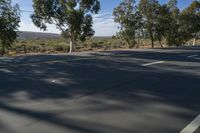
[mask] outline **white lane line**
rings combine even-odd
[[[187,56],[188,58],[197,57],[199,55],[190,55],[192,56]]]
[[[188,126],[183,129],[180,133],[192,133],[199,128],[197,127],[200,127],[200,115],[196,117]]]
[[[50,81],[53,83],[54,83],[57,81],[55,80]]]
[[[164,63],[164,61],[158,61],[156,62],[149,63],[143,64],[141,65],[143,66],[150,66],[151,65]]]
[[[0,71],[7,73],[13,73],[13,71],[6,69],[0,69]]]

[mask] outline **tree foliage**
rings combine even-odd
[[[193,1],[190,6],[183,10],[180,16],[180,20],[181,30],[182,30],[184,34],[183,33],[185,40],[186,38],[186,41],[192,38],[196,39],[197,38],[200,36],[200,1]]]
[[[158,1],[156,0],[140,0],[139,7],[140,11],[142,14],[145,24],[144,23],[144,28],[146,29],[151,40],[152,48],[154,48],[155,33],[156,27],[156,22],[158,9],[160,5]]]
[[[136,44],[136,40],[135,42],[136,35],[138,36],[140,35],[135,33],[138,33],[140,29],[142,24],[141,20],[141,16],[137,6],[136,7],[135,0],[125,0],[121,2],[119,6],[115,8],[113,14],[115,22],[119,23],[120,25],[120,32],[118,34],[121,38],[127,42],[130,48],[134,47]]]
[[[198,38],[200,34],[200,1],[193,1],[190,6],[180,12],[179,8],[177,6],[177,0],[169,0],[168,3],[161,5],[158,0],[140,0],[138,6],[134,0],[123,0],[119,6],[115,8],[113,13],[115,22],[120,23],[120,30],[119,35],[123,36],[123,39],[130,43],[135,44],[136,35],[143,35],[143,38],[150,37],[152,49],[154,46],[154,41],[159,41],[162,48],[162,41],[165,40],[167,45],[170,46],[174,45],[178,46],[183,44],[193,38]]]
[[[79,40],[85,41],[86,37],[90,37],[94,35],[94,32],[92,28],[93,21],[92,16],[93,13],[97,13],[100,9],[100,4],[99,0],[33,0],[33,3],[34,13],[31,17],[33,21],[34,24],[41,29],[45,30],[47,29],[47,25],[45,24],[55,24],[57,28],[61,31],[64,38],[66,39],[70,39],[70,43],[71,51],[75,49],[75,43]]]
[[[183,43],[182,40],[182,36],[180,31],[180,27],[179,20],[180,12],[177,6],[177,0],[171,0],[167,3],[166,8],[166,19],[165,17],[166,22],[164,23],[167,25],[162,25],[166,27],[165,32],[164,30],[164,35],[166,39],[167,43],[169,46],[176,45],[181,45]]]
[[[18,5],[12,6],[11,4],[11,0],[0,0],[0,43],[2,47],[1,49],[2,49],[1,53],[3,56],[5,52],[5,48],[11,47],[11,44],[16,40],[17,36],[17,31],[19,26],[20,18],[19,6]]]

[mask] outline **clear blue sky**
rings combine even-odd
[[[101,2],[101,11],[99,14],[94,16],[94,28],[97,36],[110,36],[114,34],[117,30],[117,24],[114,23],[112,17],[112,12],[115,7],[119,4],[121,0],[100,0]],[[32,24],[30,17],[29,17],[31,13],[29,12],[24,12],[21,14],[22,16],[20,27],[21,25],[20,30],[25,31],[33,31],[42,32]],[[13,3],[17,3],[20,5],[20,9],[23,10],[32,11],[32,0],[13,0]],[[181,9],[183,9],[189,5],[193,0],[178,0],[178,7]],[[49,28],[47,32],[55,33],[59,33],[59,32],[53,25],[49,25]],[[159,1],[161,4],[166,3],[169,1],[167,0],[159,0]]]

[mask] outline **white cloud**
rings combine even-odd
[[[95,36],[110,36],[114,35],[117,31],[118,29],[118,25],[115,23],[114,22],[113,18],[111,14],[107,12],[101,12],[100,14],[94,15],[93,14],[94,23],[93,27],[95,31]],[[30,18],[28,16],[22,18],[22,23],[21,21],[19,30],[22,31],[26,31],[39,32],[43,32],[45,31],[43,31],[38,28],[32,23]],[[60,33],[60,31],[53,25],[48,25],[48,30],[46,31],[45,32],[51,33]]]
[[[115,34],[116,34],[116,33],[118,30],[118,24],[115,23],[111,14],[107,13],[104,13],[94,16],[94,25],[95,35],[98,36],[111,36]]]
[[[96,15],[92,16],[94,17],[94,25],[95,35],[98,36],[111,36],[115,34],[116,34],[116,33],[118,30],[118,24],[115,23],[113,19],[112,15],[106,12],[103,12],[103,13]]]
[[[22,21],[20,24],[20,26],[19,30],[21,31],[25,31],[40,32],[54,33],[58,33],[59,35],[60,31],[57,29],[56,28],[56,27],[52,25],[48,25],[48,30],[46,31],[41,30],[35,26],[32,22],[28,22],[30,23]]]

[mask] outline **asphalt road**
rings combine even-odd
[[[0,132],[3,133],[178,133],[184,130],[188,126],[194,128],[186,130],[198,132],[200,123],[196,122],[196,128],[190,124],[200,113],[200,47],[186,48],[153,49],[139,50],[95,52],[87,52],[62,55],[47,55],[23,56],[11,58],[4,58],[0,59]]]

